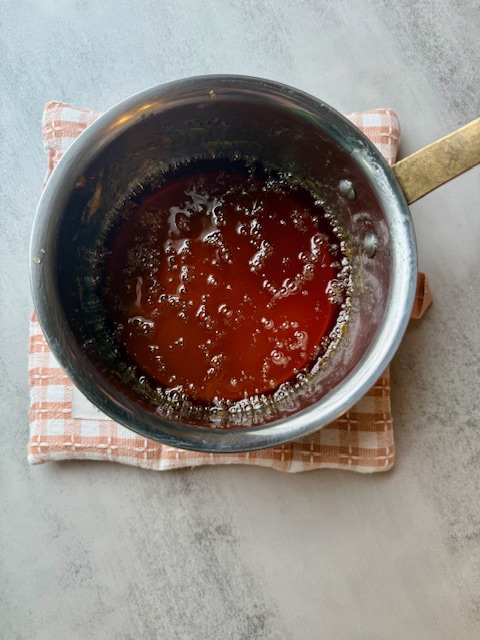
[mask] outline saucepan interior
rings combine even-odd
[[[270,446],[309,434],[344,412],[370,388],[395,353],[408,321],[416,283],[416,256],[414,232],[408,208],[393,175],[377,151],[358,130],[334,110],[310,96],[278,84],[245,77],[209,76],[170,83],[144,92],[126,100],[100,118],[72,146],[55,171],[40,202],[32,238],[32,283],[36,309],[52,350],[73,381],[97,406],[117,421],[146,436],[179,447],[210,451],[241,451]],[[114,225],[120,203],[141,184],[163,169],[191,159],[223,156],[254,159],[290,174],[317,194],[333,216],[345,242],[352,269],[352,300],[348,321],[338,345],[329,358],[301,384],[285,393],[275,392],[264,402],[236,412],[213,406],[199,406],[158,392],[143,380],[114,339],[99,289],[98,258],[105,249],[105,237]]]

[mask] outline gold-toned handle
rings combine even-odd
[[[431,191],[471,168],[480,162],[480,117],[465,126],[416,152],[392,166],[409,205]]]

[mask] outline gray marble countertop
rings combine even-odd
[[[41,139],[42,106],[52,98],[101,111],[140,89],[172,79],[203,73],[242,73],[279,80],[310,92],[344,112],[387,106],[397,111],[402,125],[402,157],[480,115],[480,12],[478,0],[428,0],[391,3],[379,0],[316,0],[174,1],[2,0],[0,14],[0,300],[1,333],[0,526],[0,638],[8,640],[103,639],[366,639],[477,639],[480,632],[480,167],[472,170],[411,206],[418,238],[421,269],[428,273],[435,301],[426,318],[410,328],[392,365],[397,462],[392,472],[370,476],[325,470],[294,476],[258,468],[224,467],[161,473],[106,463],[77,462],[29,467],[25,459],[28,428],[27,339],[30,304],[27,257],[29,233],[46,166]]]

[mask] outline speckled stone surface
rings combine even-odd
[[[392,365],[397,462],[393,472],[367,477],[325,470],[294,477],[263,469],[232,467],[157,473],[105,463],[63,463],[30,468],[26,462],[28,408],[26,343],[30,301],[27,254],[30,228],[45,171],[40,126],[43,104],[54,98],[101,111],[141,88],[192,74],[227,72],[257,75],[283,81],[314,94],[344,112],[385,106],[394,108],[401,118],[403,156],[480,115],[480,10],[477,0],[431,0],[390,3],[377,0],[316,0],[174,1],[2,0],[0,14],[0,316],[1,320],[0,539],[0,638],[7,640],[222,639],[382,640],[480,638],[480,168],[476,168],[413,205],[422,268],[429,276],[436,301],[425,319],[411,327]]]

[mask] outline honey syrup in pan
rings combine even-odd
[[[343,250],[343,245],[320,202],[301,185],[258,164],[219,159],[193,161],[163,174],[161,184],[147,186],[129,203],[121,224],[111,235],[111,249],[104,264],[105,300],[117,339],[139,370],[154,386],[177,389],[194,401],[204,402],[219,401],[230,402],[275,391],[283,383],[303,374],[330,348],[339,334],[339,317],[345,319],[348,298],[349,264]]]

